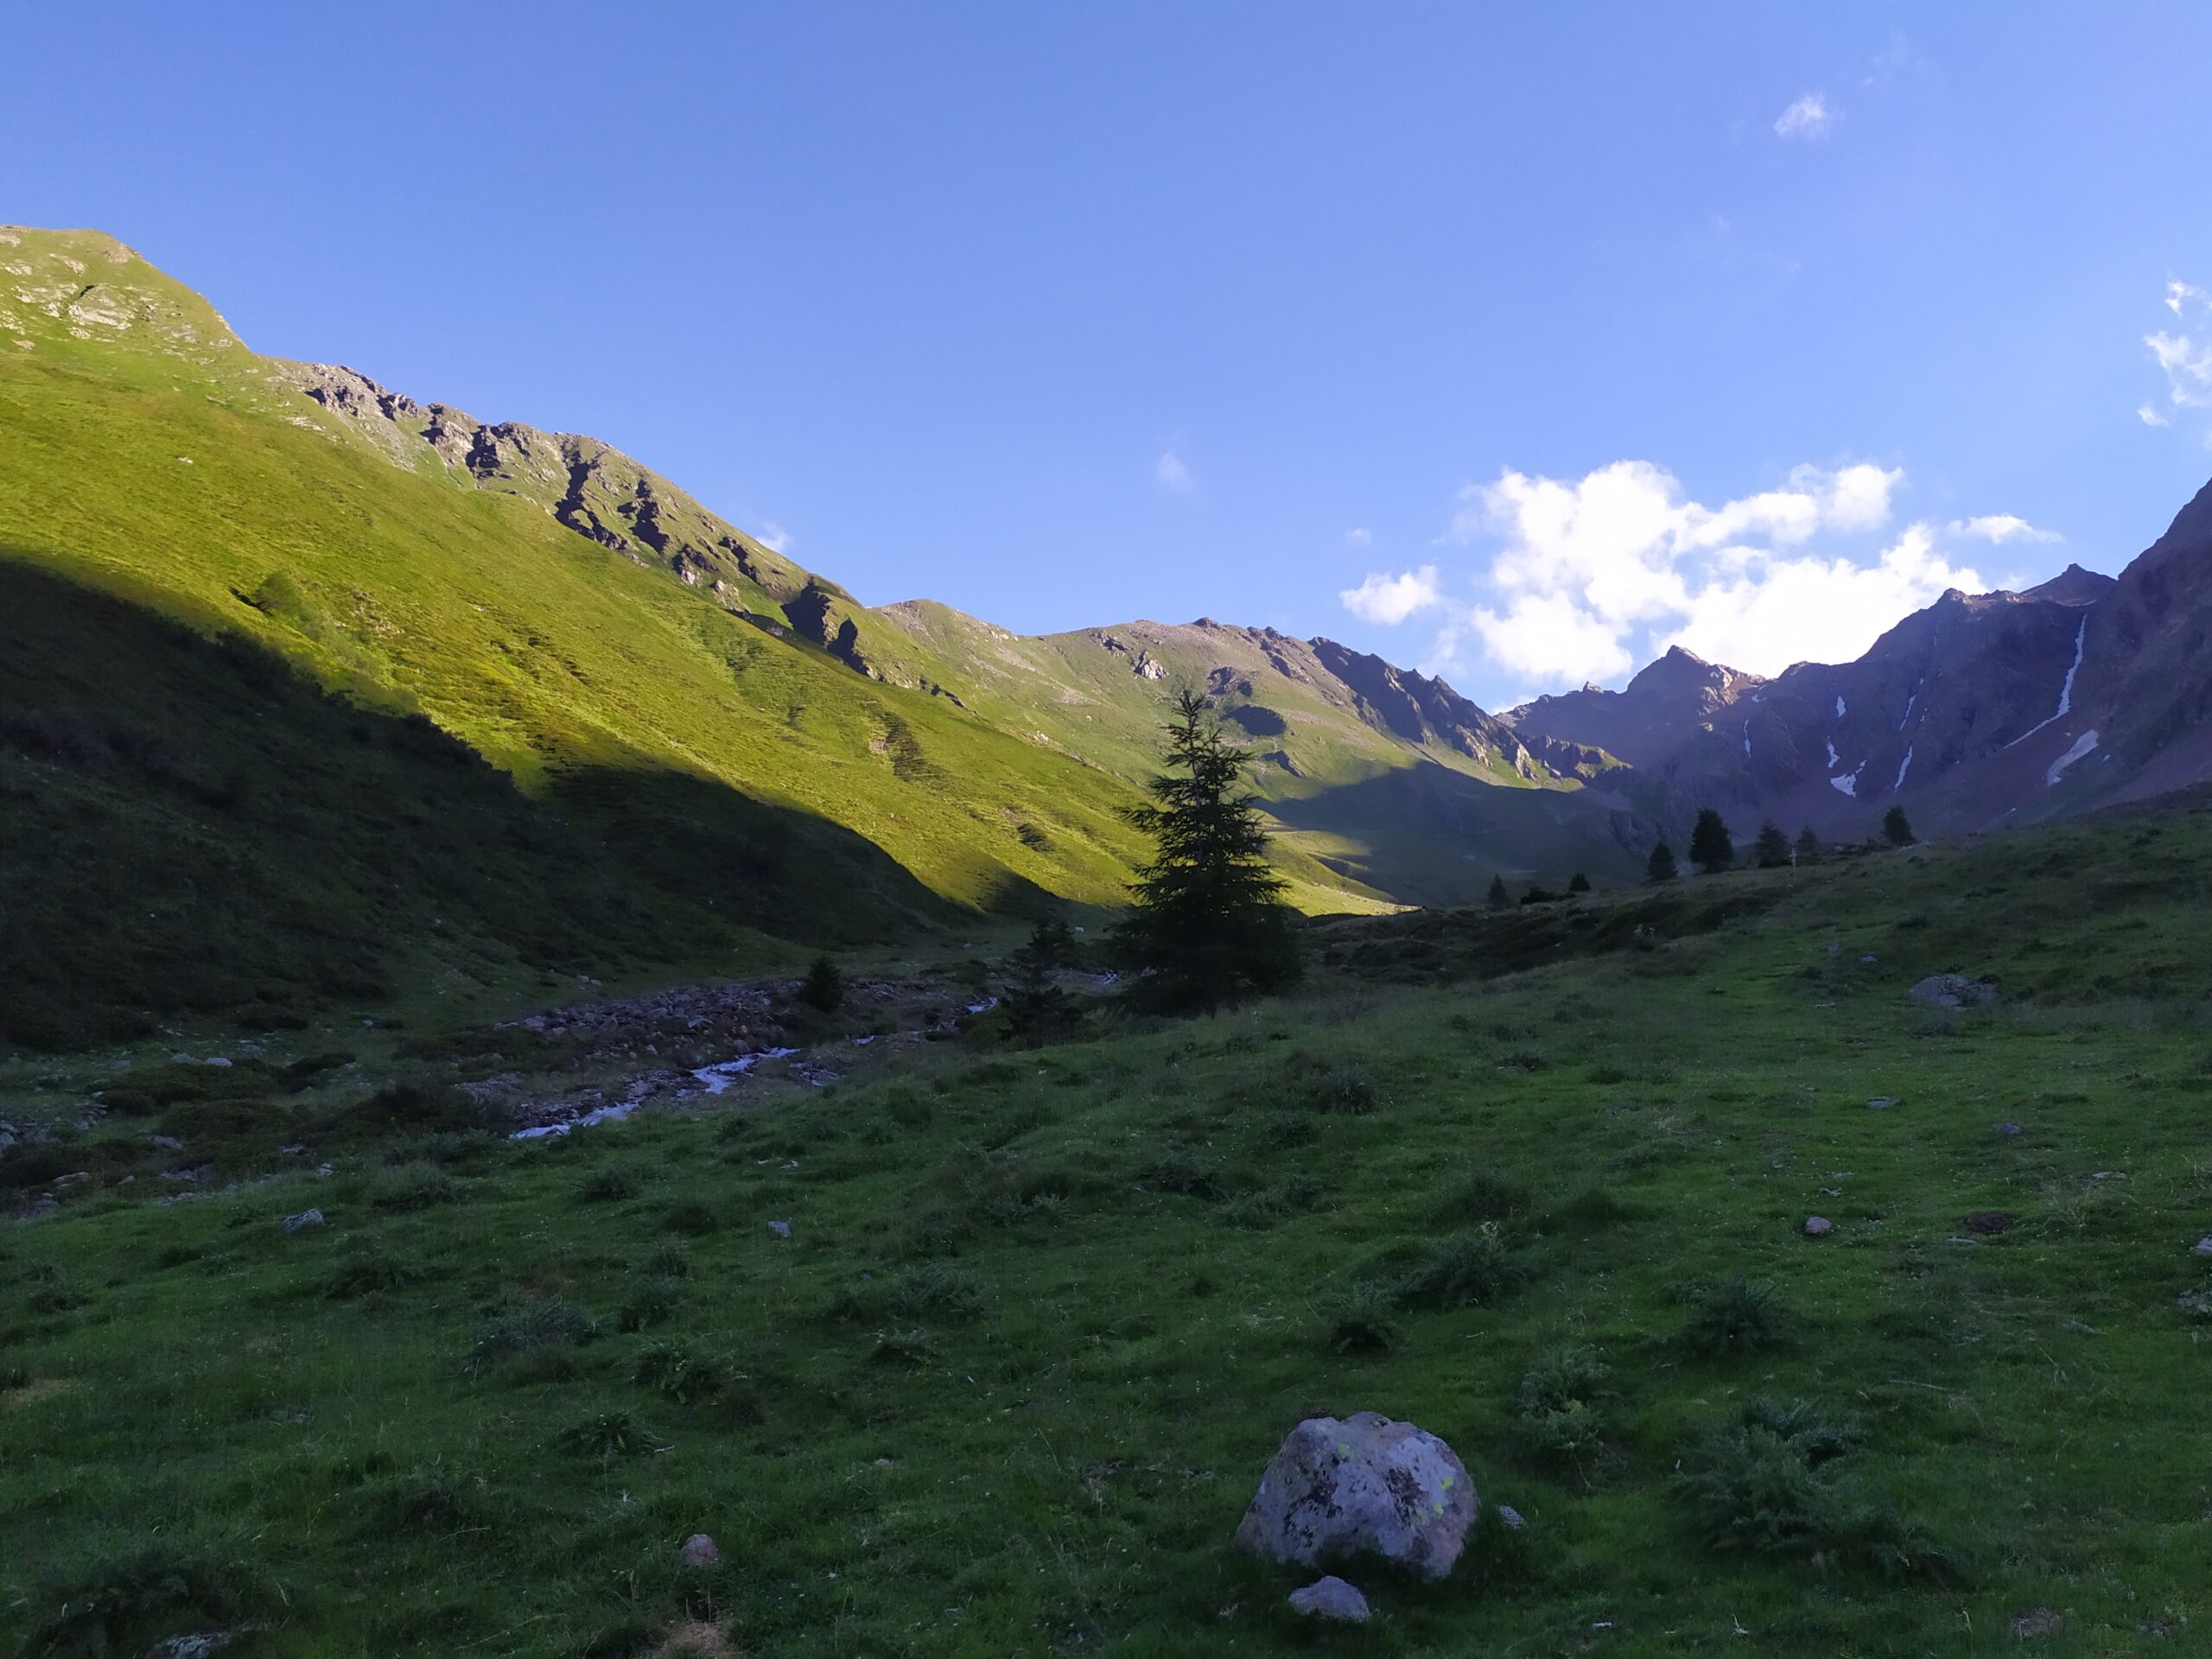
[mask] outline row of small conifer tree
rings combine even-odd
[[[1738,862],[1732,836],[1719,810],[1709,806],[1700,809],[1689,844],[1689,861],[1707,874],[1719,874]],[[1773,818],[1764,821],[1753,844],[1753,859],[1758,868],[1770,868],[1814,861],[1822,855],[1822,845],[1809,824],[1804,828],[1793,843]],[[1662,840],[1654,847],[1647,864],[1647,880],[1654,884],[1674,880],[1680,874],[1676,858],[1669,844]],[[1912,845],[1916,839],[1903,806],[1892,805],[1884,820],[1884,837],[1891,846]]]

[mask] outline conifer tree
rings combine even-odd
[[[1758,865],[1762,868],[1773,868],[1789,864],[1791,847],[1785,834],[1773,820],[1768,819],[1762,824],[1755,843],[1755,854]]]
[[[813,962],[797,994],[798,1001],[825,1014],[835,1014],[842,1006],[846,994],[842,976],[835,961],[824,954]]]
[[[1796,860],[1802,864],[1815,861],[1820,855],[1820,843],[1810,824],[1803,828],[1795,845]]]
[[[1567,886],[1567,890],[1570,894],[1591,892],[1592,884],[1586,874],[1578,871],[1572,875]]]
[[[1080,1020],[1080,1013],[1064,989],[1053,982],[1052,974],[1067,961],[1072,942],[1065,924],[1054,918],[1039,920],[1027,942],[1009,957],[1010,978],[1001,1000],[1015,1039],[1027,1045],[1046,1042],[1068,1034]]]
[[[1668,843],[1662,841],[1655,846],[1647,864],[1647,880],[1654,885],[1675,880],[1678,873],[1675,857]]]
[[[1716,809],[1707,806],[1700,809],[1690,842],[1689,859],[1708,874],[1717,874],[1732,866],[1735,857],[1732,837],[1726,823]]]
[[[1902,805],[1892,805],[1886,813],[1884,823],[1884,835],[1893,846],[1902,847],[1914,844],[1916,839]]]
[[[1509,907],[1510,901],[1510,893],[1501,874],[1495,875],[1487,893],[1487,902],[1489,908],[1494,911],[1504,910]]]
[[[1199,694],[1187,688],[1177,692],[1164,734],[1166,771],[1150,781],[1151,803],[1125,810],[1126,820],[1156,841],[1156,856],[1140,868],[1132,889],[1134,907],[1112,938],[1116,957],[1141,976],[1132,994],[1167,1009],[1209,1012],[1249,992],[1273,990],[1295,980],[1300,969],[1290,913],[1281,897],[1287,885],[1265,861],[1266,834],[1255,797],[1244,790],[1245,759],[1226,739]]]

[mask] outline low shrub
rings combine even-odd
[[[1688,1352],[1709,1358],[1774,1348],[1783,1338],[1788,1320],[1772,1285],[1754,1282],[1740,1274],[1697,1287],[1691,1295],[1688,1317],[1679,1340]]]
[[[884,1306],[892,1313],[911,1319],[928,1315],[956,1319],[976,1318],[989,1305],[989,1287],[979,1275],[957,1268],[932,1264],[906,1273],[892,1285],[884,1298]]]
[[[1396,1345],[1397,1332],[1391,1313],[1390,1299],[1371,1285],[1360,1285],[1331,1306],[1325,1314],[1324,1344],[1328,1352],[1344,1357],[1369,1357],[1387,1354]]]
[[[1959,1556],[1882,1502],[1867,1500],[1832,1468],[1857,1446],[1852,1432],[1823,1421],[1807,1405],[1783,1407],[1763,1398],[1749,1403],[1736,1419],[1709,1432],[1687,1457],[1674,1483],[1705,1546],[1719,1553],[1752,1556],[1799,1556],[1851,1564],[1891,1578],[1956,1579],[1963,1573]]]
[[[1304,1088],[1303,1097],[1308,1108],[1318,1112],[1364,1115],[1376,1110],[1382,1103],[1379,1092],[1370,1078],[1354,1068],[1338,1065],[1314,1074]]]
[[[416,1211],[457,1200],[464,1190],[450,1175],[430,1163],[415,1163],[390,1172],[375,1187],[370,1200],[372,1209],[399,1212]]]
[[[603,1412],[587,1418],[562,1432],[556,1440],[559,1449],[569,1453],[609,1459],[620,1456],[632,1456],[664,1449],[665,1445],[625,1412]]]
[[[683,1304],[677,1281],[664,1278],[647,1278],[638,1281],[618,1312],[615,1321],[617,1330],[626,1334],[641,1332],[669,1322],[681,1313]]]
[[[538,1349],[580,1346],[596,1338],[599,1333],[597,1323],[575,1306],[562,1302],[529,1303],[499,1316],[483,1325],[461,1363],[463,1370],[477,1375],[501,1361]]]
[[[641,1172],[627,1165],[609,1164],[593,1170],[577,1185],[576,1196],[582,1201],[594,1203],[613,1202],[636,1198],[645,1190],[645,1181]]]
[[[716,1230],[721,1224],[722,1214],[707,1200],[694,1198],[677,1200],[669,1205],[662,1214],[660,1224],[664,1230],[686,1237],[701,1237]]]
[[[158,1541],[73,1569],[50,1569],[36,1589],[35,1604],[48,1610],[33,1623],[22,1649],[27,1655],[63,1656],[138,1653],[181,1630],[232,1625],[259,1611],[262,1599],[231,1551],[194,1551]]]
[[[1446,1312],[1492,1303],[1516,1281],[1519,1275],[1509,1249],[1494,1223],[1477,1230],[1454,1234],[1433,1244],[1400,1279],[1395,1294],[1400,1306]]]
[[[390,1255],[375,1241],[366,1241],[352,1246],[340,1260],[324,1287],[324,1295],[333,1300],[353,1300],[365,1295],[392,1291],[418,1281],[423,1275],[421,1270],[404,1264]]]
[[[1569,1467],[1586,1476],[1604,1452],[1608,1427],[1605,1400],[1609,1370],[1593,1347],[1569,1343],[1548,1351],[1523,1374],[1516,1399],[1526,1446],[1540,1461]]]

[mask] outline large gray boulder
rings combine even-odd
[[[1239,1548],[1273,1561],[1312,1567],[1371,1554],[1433,1580],[1446,1576],[1458,1560],[1478,1512],[1478,1496],[1464,1465],[1444,1441],[1414,1425],[1363,1412],[1344,1420],[1325,1417],[1304,1421],[1287,1437],[1268,1467],[1236,1535]]]
[[[1984,1005],[1996,999],[1998,988],[1989,982],[1972,979],[1964,976],[1947,973],[1931,976],[1915,983],[1905,992],[1906,1000],[1917,1005],[1946,1009],[1955,1009]]]

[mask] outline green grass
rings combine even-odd
[[[259,1622],[242,1654],[638,1654],[687,1618],[720,1624],[739,1649],[785,1655],[1336,1650],[1388,1655],[2009,1655],[2013,1618],[2047,1607],[2062,1621],[2037,1652],[2187,1652],[2212,1541],[2212,1435],[2202,1407],[2212,1271],[2189,1247],[2212,1227],[2202,1122],[2212,1070],[2201,920],[2212,880],[2212,821],[2196,814],[2103,823],[1598,900],[1547,943],[1519,913],[1336,925],[1338,962],[1296,1000],[1027,1053],[927,1045],[899,1074],[736,1113],[655,1116],[528,1146],[340,1109],[372,1081],[326,1071],[281,1127],[336,1166],[161,1207],[119,1180],[147,1116],[105,1120],[59,1214],[0,1233],[0,1637],[23,1638],[88,1604],[121,1652],[210,1623]],[[1366,1409],[1411,1419],[1447,1439],[1523,1532],[1484,1520],[1460,1569],[1434,1588],[1355,1567],[1377,1622],[1342,1638],[1300,1630],[1281,1603],[1299,1580],[1237,1557],[1228,1540],[1279,1437],[1305,1414]],[[1904,988],[1940,969],[1994,977],[1993,1008],[1947,1016],[1911,1008]],[[181,1110],[178,1067],[137,1079],[149,1106]],[[721,1567],[683,1568],[677,1548],[702,1529],[721,1541]],[[1383,962],[1389,939],[1435,946],[1417,969]],[[286,1236],[276,1219],[313,1204],[330,1225]]]

